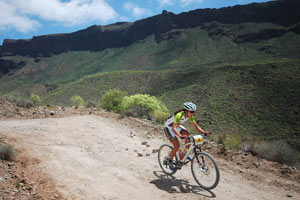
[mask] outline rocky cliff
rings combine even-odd
[[[123,47],[131,44],[136,41],[141,40],[150,35],[154,34],[158,43],[160,34],[165,33],[173,29],[180,29],[196,27],[208,22],[214,21],[227,24],[236,24],[244,22],[250,22],[259,23],[266,22],[275,23],[287,27],[295,24],[300,21],[300,0],[279,0],[265,3],[254,3],[246,5],[240,5],[217,9],[200,9],[176,15],[170,12],[164,11],[161,14],[131,23],[118,23],[105,26],[92,26],[86,29],[67,34],[63,34],[36,36],[29,40],[4,40],[3,44],[0,48],[1,55],[29,55],[34,57],[41,56],[48,56],[67,51],[89,50],[94,51],[100,51],[109,48],[114,48]],[[299,26],[296,26],[294,31],[299,33]]]
[[[23,61],[20,62],[12,60],[0,59],[0,77],[4,74],[9,73],[9,70],[11,70],[21,67],[25,66],[27,64]]]

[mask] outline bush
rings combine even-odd
[[[20,107],[29,108],[34,107],[34,103],[30,100],[29,99],[25,99],[21,98],[22,99],[17,99],[15,103],[16,105]]]
[[[78,106],[84,106],[85,104],[85,103],[82,97],[78,95],[73,95],[75,96],[72,96],[70,100],[73,104],[73,105]]]
[[[242,143],[241,136],[238,134],[231,134],[226,136],[226,140],[224,141],[225,147],[226,148],[237,150],[240,150],[242,147]]]
[[[39,96],[34,94],[33,93],[30,97],[30,99],[35,105],[39,105],[41,102],[41,100]]]
[[[211,138],[219,144],[222,144],[222,150],[229,149],[237,150],[241,150],[243,144],[242,139],[242,138],[239,134],[235,133],[229,133],[225,134],[220,134],[215,136],[211,136]]]
[[[112,110],[119,112],[120,110],[120,106],[123,98],[128,95],[127,93],[122,91],[119,89],[113,89],[108,91],[104,94],[104,96],[100,99],[99,103],[99,107],[100,107],[109,111]]]
[[[13,160],[14,156],[15,156],[15,152],[12,146],[8,144],[4,143],[0,143],[0,159],[2,160],[6,160],[10,161]]]
[[[169,115],[168,113],[156,110],[156,111],[153,112],[153,115],[156,122],[163,124],[165,121],[169,116]]]
[[[14,95],[9,95],[7,94],[2,97],[4,98],[8,101],[12,103],[15,103],[17,99]]]
[[[159,112],[168,114],[168,110],[166,106],[155,97],[153,96],[145,95],[141,94],[138,94],[127,97],[124,97],[121,104],[121,112],[125,114],[130,116],[146,118],[151,119],[155,117],[154,114]]]
[[[3,97],[8,101],[12,103],[15,103],[17,106],[22,107],[28,108],[33,107],[34,107],[34,102],[32,100],[25,98],[24,98],[19,95],[4,95]]]
[[[255,143],[253,148],[255,148],[251,150],[258,156],[264,158],[268,160],[286,164],[291,165],[292,165],[296,164],[299,159],[299,157],[297,151],[295,150],[283,140],[278,140],[280,141],[273,141],[265,142]]]
[[[96,103],[93,101],[89,100],[86,104],[85,106],[88,108],[95,108],[96,107]]]

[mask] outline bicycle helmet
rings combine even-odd
[[[184,108],[189,111],[196,111],[196,105],[194,103],[190,102],[185,102],[184,104]]]

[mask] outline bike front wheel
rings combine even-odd
[[[164,144],[159,148],[158,154],[158,158],[159,164],[161,168],[164,172],[165,173],[169,175],[175,174],[174,173],[177,171],[176,167],[174,171],[172,171],[169,167],[169,156],[173,148],[173,147],[169,146],[171,145]],[[176,159],[176,155],[174,158]]]
[[[213,157],[209,154],[204,152],[201,152],[196,154],[192,160],[191,167],[192,174],[195,180],[200,186],[202,188],[208,190],[210,190],[214,188],[218,185],[220,177],[220,174],[219,169]]]

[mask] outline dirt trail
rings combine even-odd
[[[253,199],[300,199],[300,194],[294,191],[286,191],[282,188],[261,184],[257,182],[248,181],[239,175],[221,167],[221,179],[218,187],[210,192],[200,189],[192,178],[189,165],[180,170],[172,177],[164,175],[159,167],[157,160],[157,153],[153,153],[153,149],[158,149],[162,143],[167,142],[161,138],[147,136],[143,133],[137,131],[135,136],[130,135],[132,128],[112,119],[94,115],[86,115],[82,116],[72,116],[60,118],[56,118],[21,120],[0,120],[0,134],[9,139],[17,149],[25,149],[28,154],[40,161],[36,167],[53,179],[59,192],[67,199],[115,199],[129,200],[178,199],[208,199],[212,198],[219,199],[237,199],[244,200]],[[225,160],[217,159],[217,163],[224,164]],[[148,146],[142,145],[144,141],[148,142]],[[293,196],[288,198],[287,193]],[[137,155],[142,153],[142,157]]]

